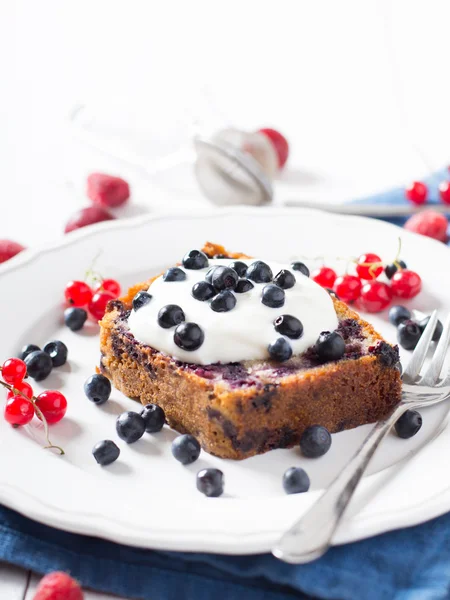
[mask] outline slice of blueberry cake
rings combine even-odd
[[[168,424],[179,432],[194,434],[207,452],[224,458],[241,459],[273,449],[294,446],[307,426],[320,423],[333,433],[382,419],[400,400],[401,382],[398,367],[398,348],[388,344],[373,328],[345,304],[332,296],[308,277],[308,270],[302,263],[284,264],[250,258],[242,254],[230,253],[220,246],[208,243],[203,249],[188,252],[179,266],[169,268],[164,274],[131,288],[125,298],[110,302],[101,324],[101,370],[124,394],[145,404],[156,403],[164,409]]]

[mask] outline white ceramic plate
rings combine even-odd
[[[199,461],[185,468],[171,457],[170,444],[176,433],[166,428],[159,434],[147,436],[133,445],[120,444],[122,452],[118,461],[106,469],[98,466],[91,455],[91,448],[99,439],[115,438],[115,417],[122,411],[139,407],[116,391],[105,405],[97,408],[84,397],[83,384],[98,363],[98,329],[95,324],[75,334],[63,326],[61,298],[67,280],[81,277],[99,251],[103,251],[96,266],[105,276],[117,278],[126,286],[145,278],[180,259],[185,251],[210,239],[257,256],[278,259],[325,256],[328,264],[337,266],[335,257],[350,257],[369,250],[380,254],[386,261],[395,257],[399,234],[403,241],[402,257],[423,276],[424,290],[413,302],[414,307],[428,314],[434,307],[445,313],[450,297],[450,251],[443,245],[378,221],[306,211],[245,208],[179,216],[163,216],[101,224],[66,237],[60,242],[33,252],[27,252],[0,268],[1,312],[0,359],[16,354],[24,343],[42,344],[51,339],[61,339],[69,346],[70,360],[34,389],[60,389],[68,397],[69,407],[65,420],[51,428],[52,440],[67,451],[63,458],[39,447],[43,440],[39,423],[15,431],[0,418],[0,501],[31,518],[62,529],[143,547],[238,554],[268,551],[279,535],[310,506],[368,433],[370,425],[335,435],[330,453],[315,461],[302,458],[298,449],[278,450],[240,462],[217,459],[202,452]],[[334,541],[342,543],[425,521],[450,509],[450,474],[446,458],[450,450],[450,429],[446,426],[447,404],[423,410],[424,426],[414,438],[404,441],[390,434],[375,458]],[[225,471],[226,493],[219,499],[204,498],[195,488],[195,474],[200,468],[214,465]],[[308,494],[285,496],[280,485],[283,472],[293,464],[304,467],[311,477],[312,489]],[[389,340],[395,341],[395,331],[384,314],[370,318]]]

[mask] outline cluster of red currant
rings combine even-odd
[[[66,301],[70,306],[82,309],[86,308],[91,316],[97,321],[103,318],[106,308],[107,303],[111,300],[116,299],[120,296],[121,290],[120,284],[115,279],[103,279],[94,277],[95,282],[93,288],[84,281],[75,280],[69,281],[64,292]]]
[[[415,205],[421,205],[427,203],[429,192],[427,185],[419,181],[414,181],[406,188],[405,193],[406,198]],[[440,199],[442,203],[450,205],[450,181],[442,181],[438,187]]]
[[[356,274],[346,274],[338,276],[333,269],[323,266],[312,272],[311,277],[316,283],[332,291],[342,300],[347,303],[355,302],[360,310],[371,313],[379,312],[387,308],[394,297],[405,299],[413,298],[420,292],[422,285],[421,277],[414,271],[407,269],[406,264],[397,258],[392,264],[385,265],[377,254],[365,253],[354,261]],[[384,272],[390,283],[383,282],[377,278]]]

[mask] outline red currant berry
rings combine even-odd
[[[415,297],[420,292],[422,285],[421,277],[415,272],[407,269],[396,272],[391,280],[391,285],[393,294],[401,298],[408,299]]]
[[[374,313],[382,311],[389,305],[392,299],[392,290],[387,284],[376,280],[365,283],[362,288],[359,300],[359,305],[363,311]]]
[[[98,321],[102,319],[105,313],[106,308],[107,304],[110,300],[116,299],[115,295],[108,291],[101,291],[94,294],[90,303],[89,304],[88,309],[91,315]]]
[[[121,287],[119,283],[115,280],[111,279],[105,279],[97,286],[96,291],[107,291],[111,292],[114,296],[117,299],[120,295],[121,291]]]
[[[405,224],[404,228],[419,234],[424,235],[443,242],[447,242],[447,232],[449,225],[446,216],[434,210],[425,210],[412,216],[411,216]]]
[[[333,289],[340,299],[346,302],[350,302],[354,301],[359,298],[362,286],[361,280],[357,277],[353,275],[345,275],[343,276],[339,276],[335,281]]]
[[[22,382],[26,374],[27,370],[25,363],[21,360],[17,358],[10,358],[5,361],[2,367],[2,376],[5,382],[10,384],[14,384]]]
[[[337,276],[334,270],[330,268],[326,267],[322,267],[313,271],[311,275],[311,279],[312,279],[321,286],[327,288],[332,288]]]
[[[69,281],[65,289],[65,297],[68,302],[73,306],[78,307],[82,307],[87,305],[91,301],[93,294],[92,290],[85,282],[81,281]]]
[[[0,264],[8,260],[16,255],[20,252],[25,249],[22,245],[16,242],[10,240],[2,239],[0,241]]]
[[[5,420],[13,426],[20,426],[28,424],[33,418],[35,411],[33,404],[31,402],[19,395],[17,395],[7,400],[7,402],[4,411]]]
[[[448,204],[450,204],[450,181],[445,181],[439,184],[439,194],[441,199],[443,203]]]
[[[361,279],[370,281],[377,278],[383,271],[383,267],[381,263],[381,259],[378,255],[371,253],[367,253],[361,255],[358,259],[356,267],[356,271],[358,275]]]
[[[40,409],[48,424],[53,424],[59,422],[65,415],[67,408],[67,401],[65,397],[61,392],[54,390],[46,390],[37,396],[36,403],[37,407]],[[36,415],[40,418],[39,414]]]
[[[405,193],[407,199],[414,204],[419,205],[424,204],[427,200],[428,193],[428,189],[426,185],[421,182],[415,181],[406,188]]]
[[[33,390],[30,384],[24,381],[14,384],[14,388],[13,390],[9,390],[7,394],[7,399],[13,398],[16,395],[21,395],[16,392],[20,392],[26,396],[26,397],[31,399],[33,395]]]
[[[287,140],[281,133],[276,130],[269,128],[264,128],[259,130],[259,132],[265,135],[270,141],[274,147],[278,157],[278,162],[279,170],[283,168],[287,161],[289,153],[289,145]]]
[[[65,233],[68,233],[74,230],[96,223],[115,219],[116,218],[107,211],[99,206],[90,206],[79,211],[70,218],[65,227]]]

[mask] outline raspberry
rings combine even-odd
[[[84,596],[79,584],[67,574],[63,572],[52,572],[54,573],[47,574],[41,581],[32,600],[83,600]]]
[[[410,217],[404,226],[407,230],[424,235],[443,242],[447,242],[447,233],[448,223],[447,219],[444,215],[433,210],[426,210]]]
[[[123,179],[105,174],[99,173],[92,173],[87,180],[87,195],[94,203],[104,207],[117,207],[122,205],[129,199],[130,193],[129,184]]]
[[[8,260],[16,255],[20,252],[26,248],[18,243],[13,241],[4,239],[2,241],[0,238],[0,264]]]
[[[65,233],[68,233],[79,228],[85,227],[85,226],[100,222],[115,219],[115,217],[99,206],[92,206],[80,210],[72,216],[66,225],[65,229]]]

